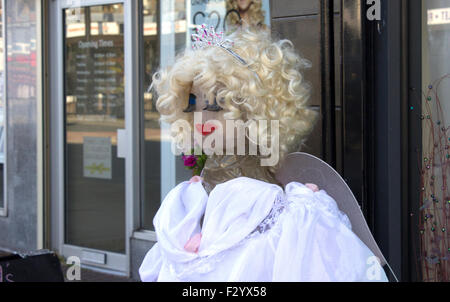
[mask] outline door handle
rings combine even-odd
[[[126,129],[118,129],[117,132],[117,157],[119,158],[123,158],[125,159],[127,154],[127,150],[126,145],[127,147],[126,140]]]

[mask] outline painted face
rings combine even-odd
[[[190,94],[195,95],[196,99],[196,104],[195,108],[194,113],[202,113],[202,118],[201,122],[203,126],[201,129],[199,124],[193,125],[196,131],[200,132],[203,136],[207,136],[211,134],[218,129],[222,125],[224,128],[226,119],[225,121],[224,115],[226,112],[223,108],[219,106],[217,100],[211,100],[207,98],[206,94],[199,90],[194,87]]]
[[[194,85],[192,88],[189,98],[189,104],[185,111],[194,115],[193,122],[191,126],[194,132],[201,136],[204,142],[209,139],[211,140],[222,141],[223,146],[222,150],[225,151],[228,143],[229,145],[231,140],[235,142],[234,132],[231,136],[226,134],[226,119],[224,115],[228,112],[220,106],[220,100],[214,99],[209,99],[206,94],[201,91]],[[209,149],[207,144],[203,143],[203,150]],[[216,146],[215,142],[212,146]]]

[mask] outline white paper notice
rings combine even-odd
[[[429,9],[427,13],[428,13],[428,25],[450,24],[450,8],[441,8],[439,9]]]
[[[111,179],[112,177],[112,158],[111,137],[83,137],[83,163],[84,177],[90,178]]]

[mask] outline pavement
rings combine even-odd
[[[68,281],[66,278],[66,272],[68,267],[66,265],[62,265],[63,275],[64,273],[65,282],[139,282],[137,281],[127,277],[119,276],[96,271],[84,268],[81,269],[81,280],[79,281]]]
[[[61,268],[66,282],[140,282],[127,277],[109,274],[85,268],[81,269],[81,281],[67,281],[66,274],[68,266],[62,263]],[[0,257],[11,255],[11,253],[0,251]]]
[[[0,251],[0,257],[4,257],[9,255],[11,254],[6,252]]]

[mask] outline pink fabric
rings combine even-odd
[[[191,184],[192,183],[201,182],[202,180],[203,179],[199,176],[194,176],[190,179],[189,183]]]
[[[318,192],[319,190],[318,186],[314,184],[308,183],[306,184],[305,185],[305,186],[312,190],[314,192]]]
[[[184,247],[184,251],[185,250],[192,253],[198,253],[199,245],[200,247],[201,237],[202,237],[201,233],[197,233],[199,234],[196,234],[188,240]]]

